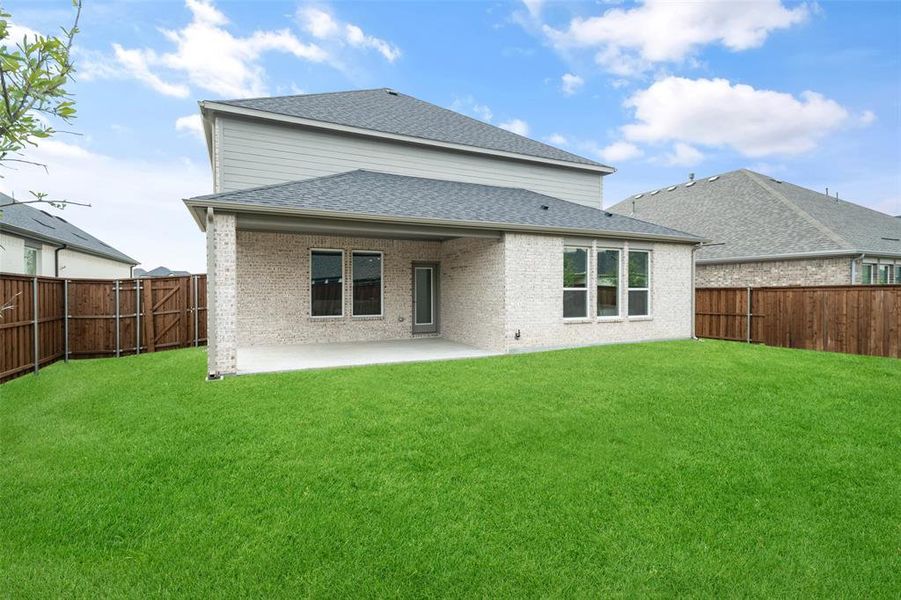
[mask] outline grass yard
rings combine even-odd
[[[127,358],[60,363],[0,387],[0,594],[10,597],[282,596],[377,597],[418,596],[784,596],[899,597],[901,593],[901,361],[704,341],[603,347],[473,360],[241,377],[213,383],[203,381],[205,354],[195,349]]]

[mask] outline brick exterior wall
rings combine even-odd
[[[244,346],[407,339],[412,337],[412,283],[411,262],[416,261],[440,261],[440,242],[430,241],[396,240],[239,231],[237,238],[238,308],[238,344]],[[310,314],[310,252],[312,248],[344,250],[344,317],[312,318]],[[352,317],[351,254],[353,250],[383,251],[383,317]]]
[[[504,244],[502,240],[462,239],[447,240],[441,244],[441,308],[442,312],[441,333],[445,338],[480,348],[501,352],[505,350],[504,341],[504,317],[505,305],[504,272]]]
[[[691,277],[691,246],[686,244],[636,243],[632,247],[651,250],[651,316],[599,320],[595,318],[596,294],[591,283],[595,281],[596,265],[595,251],[589,252],[588,300],[589,318],[579,321],[563,320],[562,312],[563,248],[566,241],[561,237],[522,234],[505,234],[505,282],[507,302],[505,336],[507,351],[587,345],[618,342],[687,338],[691,337],[691,312],[692,300]],[[622,315],[627,313],[627,291],[625,287],[625,268],[623,263],[621,275],[620,302]],[[629,243],[616,243],[623,248],[623,258],[628,250]],[[612,245],[600,242],[597,247],[608,247]],[[517,331],[521,334],[520,340],[514,339]],[[591,246],[592,240],[582,243]]]
[[[769,261],[707,265],[696,265],[696,286],[700,288],[707,287],[739,287],[845,285],[851,284],[852,259],[848,257],[838,257],[796,260]],[[858,268],[857,272],[858,284],[860,276]]]
[[[237,368],[237,349],[238,345],[236,323],[237,312],[236,235],[236,217],[230,214],[214,213],[212,220],[207,222],[208,298],[208,374],[228,374],[235,373]]]

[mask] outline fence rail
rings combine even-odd
[[[868,285],[858,286],[782,287],[748,288],[705,288],[696,290],[695,315],[695,329],[697,337],[742,341],[777,346],[901,358],[901,285]]]
[[[112,280],[32,277],[0,273],[0,301],[4,307],[0,319],[0,382],[38,369],[60,359],[120,356],[206,344],[206,275],[159,278],[143,278]]]

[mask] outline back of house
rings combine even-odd
[[[685,338],[691,336],[692,248],[702,239],[685,232],[602,211],[603,178],[615,171],[610,167],[389,89],[200,103],[213,173],[214,194],[185,200],[197,223],[207,233],[210,298],[210,375],[240,372],[243,348],[329,342],[359,342],[438,337],[496,352],[639,340]]]

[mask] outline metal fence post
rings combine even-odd
[[[751,329],[752,311],[751,296],[752,290],[750,286],[746,288],[747,304],[746,331],[746,339],[747,343],[751,343]]]
[[[116,349],[115,353],[116,357],[120,357],[120,285],[118,278],[115,282],[115,304],[116,302],[115,311],[115,335]]]
[[[194,346],[199,347],[199,319],[198,286],[198,275],[192,276],[193,288],[193,300],[192,302],[193,306],[194,328]]]
[[[38,279],[35,275],[33,279],[33,343],[34,365],[34,373],[37,374],[39,370],[40,357],[39,336],[39,311],[38,288]]]
[[[139,279],[134,279],[135,289],[136,297],[135,295],[136,311],[136,329],[135,333],[136,339],[136,354],[140,354],[141,342],[141,322],[140,318],[141,310],[141,288]]]
[[[64,331],[64,361],[69,362],[69,329],[68,322],[69,318],[68,287],[69,281],[67,278],[64,282],[64,313],[63,317]]]

